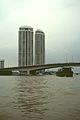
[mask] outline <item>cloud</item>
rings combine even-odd
[[[69,8],[70,7],[75,7],[78,6],[76,7],[80,6],[80,0],[62,0],[62,2],[64,6]]]

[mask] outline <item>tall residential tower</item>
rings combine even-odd
[[[38,29],[38,30],[35,31],[35,64],[45,64],[45,36],[44,32]]]
[[[32,28],[28,26],[21,26],[19,29],[19,41],[18,45],[19,43],[18,52],[18,66],[22,66],[33,65],[33,28]]]
[[[2,58],[0,61],[0,69],[4,68],[4,60]]]

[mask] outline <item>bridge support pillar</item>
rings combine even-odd
[[[30,75],[30,70],[27,70],[27,75]]]

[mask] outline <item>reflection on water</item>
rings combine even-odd
[[[0,120],[80,120],[80,76],[75,76],[71,78],[65,78],[67,77],[60,78],[62,77],[57,77],[54,75],[50,76],[48,75],[46,76],[10,76],[0,77]]]
[[[17,93],[15,97],[16,99],[15,107],[16,109],[20,109],[24,114],[23,115],[28,118],[32,119],[33,118],[37,120],[38,119],[44,118],[43,117],[44,115],[46,110],[47,110],[46,104],[47,104],[48,95],[44,93],[47,92],[47,81],[46,79],[40,80],[41,77],[37,79],[35,78],[37,77],[32,78],[34,77],[21,77],[18,82],[18,84],[16,88],[15,87],[15,92]]]

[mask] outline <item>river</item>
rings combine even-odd
[[[0,120],[80,120],[80,75],[74,75],[74,77],[58,77],[54,75],[45,75],[43,76],[0,76]]]

